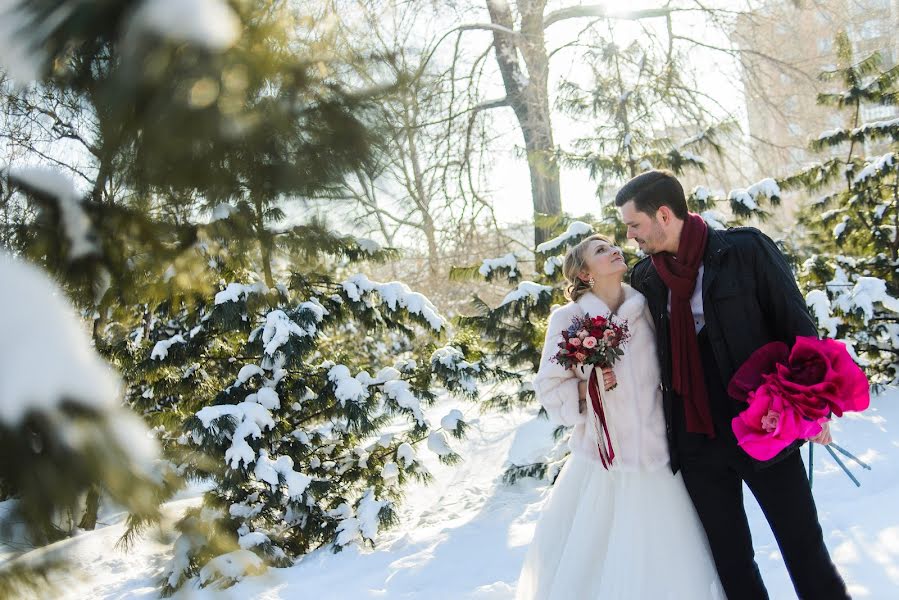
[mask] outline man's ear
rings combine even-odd
[[[663,205],[657,210],[656,217],[657,220],[664,225],[668,224],[672,221],[673,217],[673,213],[670,207]]]

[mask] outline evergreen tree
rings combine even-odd
[[[212,300],[198,303],[194,310],[156,316],[147,339],[131,349],[136,371],[129,376],[143,385],[132,387],[132,403],[165,420],[175,412],[186,417],[185,430],[173,429],[168,438],[169,450],[186,476],[215,481],[217,485],[205,495],[203,507],[190,511],[178,525],[181,533],[166,584],[170,592],[196,572],[204,585],[214,578],[222,560],[254,566],[266,563],[285,566],[295,556],[329,543],[337,550],[355,541],[372,542],[379,528],[395,521],[394,503],[402,498],[402,486],[411,479],[428,480],[416,448],[421,441],[445,463],[458,461],[446,435],[461,436],[465,428],[459,412],[454,410],[437,424],[429,423],[422,410],[436,399],[435,385],[474,399],[477,379],[483,377],[480,364],[466,361],[462,349],[452,345],[437,347],[433,340],[446,329],[446,321],[426,299],[398,282],[376,283],[358,273],[339,281],[326,271],[314,272],[297,269],[286,284],[269,289],[261,282],[227,284]],[[403,353],[375,352],[375,359],[358,351],[361,330],[369,334],[393,330],[411,350]],[[323,245],[321,236],[316,241],[316,256],[339,252],[338,244]]]
[[[322,196],[349,172],[366,166],[374,136],[367,126],[374,101],[393,90],[390,84],[353,90],[350,75],[367,59],[334,44],[323,18],[284,3],[158,2],[151,0],[101,4],[49,1],[23,4],[13,14],[27,25],[59,17],[52,28],[23,28],[24,48],[44,48],[43,65],[17,64],[17,73],[44,72],[43,87],[75,93],[83,100],[84,119],[94,122],[96,183],[90,193],[80,193],[64,176],[47,170],[9,169],[8,178],[40,212],[15,228],[14,247],[58,276],[93,323],[94,343],[121,371],[127,383],[127,400],[152,426],[177,474],[213,483],[201,507],[185,515],[163,587],[169,593],[196,574],[202,584],[226,582],[269,564],[283,565],[312,548],[373,540],[378,528],[391,522],[405,482],[428,478],[415,445],[423,443],[444,462],[459,460],[446,438],[464,433],[462,414],[455,410],[433,425],[423,412],[437,397],[436,386],[473,399],[476,380],[490,375],[463,338],[449,344],[446,321],[428,300],[399,282],[376,283],[356,271],[363,262],[395,258],[395,251],[331,231],[324,221],[305,218],[288,200]],[[147,524],[147,517],[135,516],[129,536]],[[48,38],[31,39],[35,32],[48,32]]]
[[[845,340],[876,385],[895,382],[899,376],[899,253],[897,230],[899,224],[899,120],[862,122],[862,108],[873,106],[895,106],[899,97],[899,66],[884,70],[880,56],[876,52],[856,62],[848,36],[843,31],[834,40],[839,62],[835,69],[820,73],[821,80],[834,83],[842,88],[818,95],[818,102],[848,115],[847,126],[823,133],[810,143],[811,150],[830,153],[829,157],[782,181],[783,188],[803,190],[818,197],[803,208],[799,217],[801,254],[809,257],[802,264],[801,284],[807,292],[806,298],[824,335]]]

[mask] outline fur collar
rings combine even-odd
[[[645,297],[630,286],[626,284],[621,284],[624,290],[625,298],[618,310],[615,314],[618,318],[630,321],[639,317],[643,312],[646,302]],[[584,313],[593,316],[601,315],[606,317],[611,312],[608,306],[599,298],[591,292],[587,292],[578,299],[576,303]]]

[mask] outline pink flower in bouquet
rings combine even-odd
[[[769,410],[767,414],[761,419],[762,428],[769,433],[775,431],[777,427],[780,418],[780,414],[773,410]]]
[[[604,340],[609,341],[615,338],[617,334],[614,330],[610,329],[607,329],[603,334]]]
[[[748,407],[732,420],[732,428],[741,447],[749,454],[758,460],[769,460],[796,440],[810,438],[820,433],[822,423],[828,420],[831,414],[841,417],[844,411],[861,411],[868,407],[870,400],[869,386],[865,375],[853,361],[842,343],[828,339],[799,336],[791,350],[783,342],[773,342],[758,349],[736,372],[730,382],[727,392],[734,398],[748,403]]]
[[[568,340],[568,343],[572,346],[576,348],[581,346],[583,344],[582,343],[581,339],[577,337],[573,337]]]
[[[578,338],[582,339],[586,338],[589,334],[587,330],[585,329],[581,329],[581,330],[577,332],[577,334]]]
[[[591,336],[589,336],[583,339],[583,346],[588,349],[592,349],[593,348],[597,345],[597,341],[595,337]]]
[[[577,361],[579,362],[583,362],[586,357],[586,354],[582,352],[576,352],[574,356]]]

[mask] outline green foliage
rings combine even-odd
[[[896,103],[899,68],[882,69],[882,60],[877,52],[856,62],[846,33],[840,33],[835,40],[839,63],[835,69],[821,74],[821,79],[842,86],[835,91],[819,95],[819,103],[843,111],[848,126],[823,133],[810,143],[811,150],[831,154],[827,158],[783,180],[780,184],[786,189],[801,189],[819,195],[800,212],[799,227],[803,233],[799,252],[810,257],[803,264],[800,283],[807,292],[820,328],[827,335],[848,341],[874,384],[894,383],[899,375],[899,300],[899,240],[896,233],[899,222],[899,119],[861,123],[861,108],[867,106],[891,106]],[[873,152],[874,156],[863,156],[861,152]]]
[[[380,284],[355,273],[364,263],[396,259],[397,251],[334,232],[325,220],[307,215],[300,200],[325,197],[350,173],[367,167],[377,135],[371,125],[377,104],[394,89],[390,81],[358,91],[350,74],[386,58],[362,58],[351,48],[335,45],[327,28],[317,28],[317,17],[283,3],[233,3],[241,24],[240,35],[227,47],[207,47],[195,40],[172,40],[128,24],[138,2],[81,3],[56,14],[62,3],[47,1],[21,6],[37,22],[59,13],[61,20],[37,45],[46,49],[48,69],[40,85],[48,98],[75,96],[79,122],[86,123],[93,184],[89,193],[60,195],[58,189],[12,168],[6,179],[36,213],[11,231],[14,246],[58,277],[92,322],[95,345],[121,372],[127,384],[126,402],[151,425],[175,474],[211,484],[202,504],[179,521],[173,561],[166,572],[163,591],[168,594],[196,575],[202,585],[222,584],[215,558],[236,551],[253,567],[287,564],[309,550],[330,544],[336,551],[352,543],[371,543],[379,528],[396,523],[395,507],[407,482],[430,478],[416,448],[424,442],[447,465],[460,460],[447,439],[464,435],[465,420],[447,418],[448,430],[427,421],[423,411],[437,399],[439,388],[468,399],[477,397],[477,381],[498,375],[475,357],[470,339],[447,340],[446,322],[426,298],[398,283]],[[73,213],[90,243],[90,252],[76,253],[70,236]],[[125,543],[152,521],[136,510]]]
[[[176,546],[180,551],[167,577],[169,593],[220,553],[248,547],[274,565],[287,565],[292,558],[322,545],[344,546],[357,539],[371,542],[377,527],[354,533],[357,522],[371,517],[372,506],[378,507],[376,525],[389,526],[394,520],[393,504],[402,498],[402,486],[410,480],[427,480],[428,474],[412,447],[441,433],[426,421],[421,410],[434,402],[436,384],[468,398],[476,395],[475,381],[490,375],[452,346],[437,348],[424,328],[442,332],[445,323],[419,294],[355,277],[338,284],[321,273],[311,285],[294,276],[291,285],[269,290],[261,286],[229,286],[214,302],[202,305],[196,313],[181,311],[155,315],[148,337],[127,348],[134,364],[129,379],[146,383],[132,388],[130,399],[162,432],[168,452],[185,476],[218,484],[204,498],[205,510],[192,512],[179,525],[182,536]],[[407,351],[360,354],[353,330],[377,336],[379,331],[396,332]],[[437,452],[442,461],[453,465],[459,455]],[[459,437],[464,431],[463,420],[447,433]],[[403,292],[414,301],[404,307]],[[390,364],[376,362],[392,356]]]

